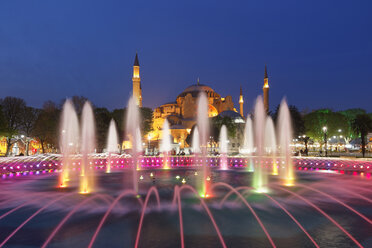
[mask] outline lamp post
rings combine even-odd
[[[323,128],[324,136],[325,153],[326,158],[327,156],[327,128],[325,125]]]
[[[150,148],[151,136],[152,135],[148,134],[148,152],[150,155]]]
[[[302,140],[304,141],[305,149],[304,153],[305,153],[307,157],[308,155],[308,142],[310,138],[311,137],[305,136],[307,135],[302,135]]]
[[[338,147],[338,152],[342,152],[340,151],[341,149],[341,140],[343,137],[341,134],[342,130],[340,129],[338,129],[339,136],[338,141],[338,145],[337,143]]]

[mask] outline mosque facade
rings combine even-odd
[[[158,141],[162,139],[162,128],[165,120],[168,120],[173,143],[178,145],[182,148],[190,146],[186,142],[187,137],[196,123],[197,107],[197,102],[199,94],[203,91],[206,95],[208,100],[208,113],[209,117],[224,116],[228,115],[236,118],[240,117],[244,122],[244,115],[243,106],[244,102],[242,90],[240,87],[240,95],[238,100],[239,104],[239,112],[234,106],[232,96],[228,95],[223,97],[209,86],[200,83],[198,79],[196,84],[186,87],[184,91],[177,96],[174,102],[169,102],[155,108],[153,112],[153,122],[152,131],[147,136],[148,141]],[[142,89],[140,80],[138,55],[136,53],[133,69],[133,95],[136,99],[138,106],[142,108]],[[265,65],[265,72],[263,92],[265,108],[268,112],[269,107],[269,103],[268,99],[269,87],[268,83],[267,70]]]

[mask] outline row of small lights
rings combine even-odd
[[[52,170],[50,167],[59,165],[56,161],[55,163],[31,165],[16,166],[2,167],[3,171],[9,170],[20,169],[26,169],[23,171],[4,173],[2,176],[2,178],[10,177],[22,175],[32,175],[34,174],[32,170],[27,170],[27,166],[30,169],[41,169],[35,171],[36,176],[37,175],[41,173],[44,174],[47,172],[59,171],[56,169]],[[317,166],[321,165],[322,166],[326,165],[330,169],[336,169],[339,167],[343,167],[345,168],[343,163],[339,164],[335,163],[333,164],[329,163],[309,162],[302,162],[300,161],[296,164],[301,167],[302,166],[313,166],[313,165]],[[245,160],[243,165],[243,159],[228,159],[230,160],[229,167],[246,167],[249,160]],[[184,161],[188,162],[192,162],[192,159],[176,159],[177,165],[171,164],[171,167],[181,167],[185,166],[183,163]],[[347,165],[346,163],[346,167],[350,167],[350,166],[354,169],[370,169],[370,165]],[[106,166],[109,162],[105,161],[100,161],[95,161],[96,169],[104,169],[104,163]],[[206,162],[211,162],[210,167],[217,167],[218,165],[212,162],[218,162],[218,159],[206,159],[205,163]],[[151,164],[143,165],[142,163],[141,167],[162,167],[161,164]],[[124,168],[124,160],[121,160],[121,164],[122,165],[118,165],[120,160],[116,160],[117,165],[112,168]],[[151,162],[152,163],[156,162],[157,163],[165,161],[163,159],[152,159]],[[73,166],[80,165],[80,162],[73,162]],[[265,161],[266,165],[274,163],[274,162]],[[196,159],[197,162],[201,162],[203,159]],[[146,163],[150,163],[150,159],[146,159]],[[116,164],[114,161],[111,161],[111,165]],[[259,164],[257,160],[254,160],[255,164]],[[75,172],[76,168],[75,167],[71,169]],[[276,164],[280,164],[280,162],[276,160]],[[142,159],[141,162],[144,163],[145,159]],[[190,167],[190,163],[185,165]],[[174,159],[171,159],[171,162],[174,162]],[[261,161],[261,164],[264,164],[264,161]],[[179,160],[182,164],[178,164]],[[282,161],[282,165],[286,162]],[[90,162],[91,166],[94,162]],[[231,164],[232,160],[234,164]],[[46,169],[48,166],[50,169]],[[62,161],[60,164],[63,165]],[[128,163],[128,160],[125,161]],[[166,160],[169,161],[169,159]]]

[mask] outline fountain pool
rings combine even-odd
[[[138,171],[138,193],[132,189],[132,169],[114,169],[108,174],[103,166],[96,174],[95,193],[84,195],[78,194],[79,180],[71,180],[69,188],[56,188],[57,174],[52,173],[41,176],[12,177],[0,182],[0,246],[9,247],[85,247],[284,247],[354,247],[371,245],[372,190],[367,187],[371,182],[365,177],[333,173],[321,173],[298,170],[296,185],[291,187],[283,186],[277,177],[269,175],[268,193],[257,193],[251,189],[252,174],[244,168],[224,171],[211,169],[210,180],[210,197],[201,199],[195,188],[199,177],[193,168],[175,168],[171,170],[165,170],[150,168]],[[346,181],[348,188],[344,187]]]

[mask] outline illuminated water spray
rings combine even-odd
[[[132,145],[132,152],[131,152],[133,163],[132,169],[133,173],[132,179],[133,183],[133,188],[135,192],[138,192],[138,185],[137,170],[139,170],[140,169],[138,164],[139,160],[138,158],[140,154],[138,153],[142,151],[141,136],[140,130],[139,128],[140,122],[140,118],[138,108],[137,106],[135,97],[132,96],[129,100],[128,105],[128,107],[126,119],[126,134],[130,141]]]
[[[201,178],[198,182],[198,191],[202,197],[208,197],[209,195],[208,190],[208,186],[210,182],[210,173],[209,166],[206,162],[207,156],[207,151],[209,132],[208,109],[208,104],[207,97],[203,91],[199,96],[198,101],[197,108],[198,106],[197,113],[197,123],[199,134],[199,138],[201,153],[201,160],[202,160],[200,172]]]
[[[264,148],[266,156],[271,158],[272,162],[272,174],[274,175],[278,175],[278,166],[276,162],[276,153],[277,149],[276,142],[276,138],[274,124],[272,119],[269,115],[266,120],[265,131],[265,136],[264,141],[265,139]]]
[[[245,126],[244,135],[244,140],[243,147],[240,152],[243,154],[247,155],[249,156],[249,160],[248,171],[253,172],[254,170],[254,164],[253,160],[251,156],[254,151],[254,141],[253,126],[251,116],[250,118],[250,114],[247,118]]]
[[[82,161],[81,165],[80,188],[80,193],[84,193],[84,194],[92,192],[94,188],[94,166],[89,158],[89,154],[93,153],[95,149],[95,127],[94,116],[91,104],[87,101],[84,105],[82,112],[81,146]]]
[[[106,169],[106,173],[110,173],[111,171],[111,155],[114,153],[118,153],[119,151],[119,146],[118,148],[119,143],[117,130],[116,127],[115,121],[112,119],[110,122],[108,133],[107,141],[107,145],[106,149],[108,154],[107,161]]]
[[[169,163],[169,153],[171,149],[171,140],[169,128],[169,124],[167,120],[167,119],[163,122],[162,136],[163,134],[160,146],[160,152],[164,153],[163,154],[163,158],[164,162],[163,163],[163,167],[164,169],[168,169],[170,168]]]
[[[228,146],[227,129],[225,125],[224,124],[221,128],[220,132],[219,141],[219,148],[221,156],[220,157],[220,166],[221,170],[226,170],[228,169],[227,158]]]
[[[283,99],[280,105],[278,120],[278,130],[280,149],[281,164],[280,165],[280,177],[284,180],[284,184],[291,187],[294,183],[295,178],[291,155],[290,143],[292,139],[292,132],[291,119],[289,109],[287,103],[285,99]]]
[[[78,153],[79,143],[79,125],[77,116],[72,102],[69,99],[64,103],[61,117],[60,132],[60,148],[62,155],[62,160],[63,164],[62,171],[59,176],[59,187],[67,187],[70,179],[70,173],[72,160],[71,155]]]
[[[193,133],[192,142],[192,148],[193,152],[195,155],[199,153],[200,153],[200,148],[199,133],[197,125],[194,129]]]
[[[267,182],[267,174],[265,169],[263,166],[264,142],[264,137],[266,117],[266,113],[264,107],[263,101],[261,96],[259,96],[256,101],[255,107],[254,118],[255,141],[256,147],[256,151],[257,161],[255,164],[255,168],[253,176],[253,187],[259,192],[266,192],[267,190],[266,186]]]

